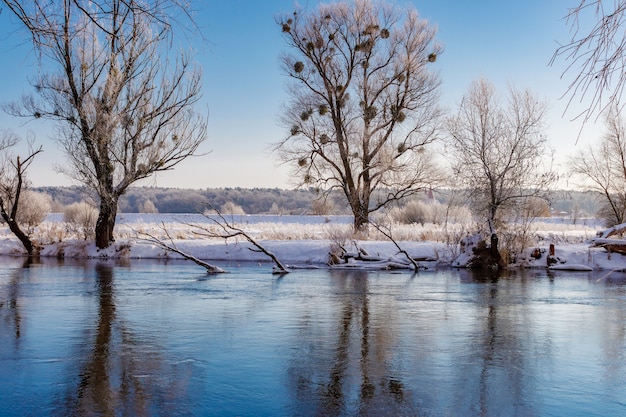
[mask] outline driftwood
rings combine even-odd
[[[626,223],[616,225],[610,228],[598,233],[598,237],[595,239],[593,239],[593,245],[597,247],[601,247],[612,253],[613,252],[622,254],[626,254],[626,240],[622,239],[609,239],[609,237],[616,235],[620,235],[626,233]]]
[[[621,223],[623,224],[616,225],[603,231],[604,232],[598,232],[598,239],[605,239],[613,235],[626,233],[626,223]]]
[[[225,273],[226,271],[219,267],[208,263],[201,260],[178,249],[175,244],[174,241],[165,227],[164,223],[162,223],[161,228],[166,235],[170,243],[168,244],[164,242],[160,239],[146,232],[140,233],[148,237],[140,239],[151,243],[167,251],[176,253],[180,255],[185,259],[189,260],[206,269],[207,273],[214,274],[221,273]]]
[[[402,248],[392,236],[391,230],[388,228],[386,229],[379,225],[375,223],[370,221],[370,224],[391,241],[395,245],[399,252],[404,255],[407,259],[413,266],[416,272],[419,270],[419,265],[414,258],[409,255],[407,251]]]
[[[614,253],[626,254],[626,240],[620,239],[613,239],[601,238],[593,240],[593,245],[597,247],[601,247],[605,249],[609,252]]]
[[[252,251],[263,253],[272,259],[276,267],[273,272],[275,274],[285,274],[289,272],[288,268],[280,262],[278,258],[271,252],[265,248],[246,232],[244,230],[233,225],[216,209],[212,208],[218,216],[219,220],[213,218],[205,214],[204,217],[211,221],[221,229],[223,233],[215,232],[196,224],[187,224],[201,231],[193,231],[194,234],[201,236],[214,238],[216,237],[226,239],[242,236],[252,244],[257,249],[249,248]]]

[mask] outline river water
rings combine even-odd
[[[15,416],[517,416],[626,416],[626,274],[522,271],[499,277],[448,269],[414,275],[410,273],[309,270],[295,271],[283,277],[272,276],[269,265],[222,265],[232,272],[213,277],[189,262],[134,261],[123,264],[100,261],[85,262],[46,260],[39,264],[24,264],[21,259],[0,258],[0,416]]]

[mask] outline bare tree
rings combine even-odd
[[[614,107],[605,116],[606,132],[599,143],[579,150],[569,158],[569,169],[571,173],[586,180],[587,189],[599,192],[603,196],[604,203],[600,210],[600,214],[609,227],[626,222],[626,126],[619,111]]]
[[[36,242],[31,239],[32,230],[31,226],[24,229],[25,224],[20,219],[21,214],[19,210],[24,210],[23,203],[21,199],[27,187],[26,171],[33,161],[36,155],[42,152],[42,148],[33,148],[32,141],[29,141],[28,154],[24,159],[11,153],[12,148],[19,143],[19,138],[14,134],[4,131],[0,137],[0,215],[11,231],[21,242],[29,256],[37,255],[39,248]]]
[[[424,152],[425,146],[435,140],[440,111],[437,106],[439,83],[438,76],[426,67],[437,58],[442,49],[434,40],[436,30],[420,17],[415,9],[403,10],[387,4],[365,0],[320,5],[315,11],[297,10],[278,19],[285,39],[292,52],[282,58],[283,68],[292,81],[290,88],[291,100],[281,117],[291,134],[276,146],[280,159],[294,165],[296,177],[301,179],[301,185],[315,186],[326,193],[339,188],[345,196],[353,214],[355,231],[367,226],[370,214],[389,203],[413,194],[430,186],[438,179],[432,158]]]
[[[622,94],[626,85],[626,73],[624,69],[626,62],[626,32],[623,22],[626,17],[626,0],[617,0],[608,2],[600,0],[579,0],[579,5],[570,9],[566,17],[572,33],[570,41],[557,49],[551,60],[552,65],[560,56],[569,61],[564,74],[573,72],[573,79],[567,88],[565,96],[569,96],[568,108],[576,96],[581,100],[590,98],[589,106],[575,117],[582,117],[583,124],[595,115],[599,115],[611,106],[617,106],[621,109]],[[595,22],[590,28],[585,24],[588,19]]]
[[[92,189],[99,197],[99,216],[95,227],[96,245],[104,249],[112,242],[118,199],[131,184],[156,172],[168,170],[186,158],[194,154],[206,135],[206,118],[192,110],[200,97],[200,70],[193,66],[190,54],[181,53],[171,56],[172,27],[168,13],[181,4],[172,0],[147,1],[139,0],[121,0],[87,1],[65,0],[61,2],[2,0],[27,28],[44,65],[42,73],[34,82],[36,94],[8,107],[10,113],[20,116],[51,119],[57,123],[56,138],[69,157],[69,165],[62,170]]]
[[[465,188],[468,199],[477,215],[486,221],[491,238],[493,255],[497,257],[497,229],[507,209],[525,199],[542,196],[555,179],[555,174],[548,168],[544,168],[544,162],[549,155],[543,133],[543,120],[547,106],[528,91],[521,92],[511,88],[505,105],[499,104],[493,85],[484,79],[480,79],[472,84],[460,104],[456,115],[450,118],[447,126],[449,135],[447,153],[452,162],[456,186]]]

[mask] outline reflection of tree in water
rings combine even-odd
[[[392,355],[396,337],[393,324],[376,309],[380,305],[370,306],[368,287],[368,273],[361,271],[335,271],[332,275],[340,301],[336,337],[323,337],[306,347],[293,358],[290,370],[291,385],[299,408],[295,414],[307,414],[327,416],[348,415],[418,415],[400,376],[394,375]],[[306,333],[324,333],[324,329],[311,329],[315,324],[315,320],[305,319],[306,325],[301,330]]]
[[[143,416],[162,415],[166,416],[183,414],[182,407],[190,402],[185,401],[186,390],[190,373],[168,367],[160,357],[159,353],[154,351],[154,344],[142,336],[137,342],[116,313],[116,299],[113,267],[104,263],[98,263],[95,267],[95,274],[98,303],[98,319],[95,329],[95,335],[90,335],[81,347],[78,384],[69,384],[69,390],[64,403],[59,408],[59,415],[124,415]]]
[[[19,343],[21,334],[22,318],[20,312],[20,307],[19,303],[21,282],[25,270],[35,263],[35,259],[30,257],[25,259],[20,268],[16,268],[11,274],[8,282],[0,286],[0,342],[7,347],[10,343],[3,340],[5,337],[10,339],[16,350],[19,349]]]
[[[624,311],[626,311],[626,273],[615,271],[603,272],[597,276],[591,276],[596,285],[603,285],[605,293],[603,298],[607,301],[603,307],[608,311],[602,311],[602,320],[600,324],[603,337],[602,349],[604,357],[605,371],[603,383],[609,385],[618,386],[626,371],[626,320],[624,316]]]
[[[511,295],[508,291],[509,278],[500,276],[496,273],[467,271],[468,278],[476,284],[478,293],[476,318],[477,330],[468,337],[467,356],[458,359],[458,391],[450,394],[457,399],[455,410],[463,415],[493,416],[498,415],[536,415],[526,400],[533,388],[532,382],[526,380],[526,375],[533,375],[532,351],[530,347],[536,343],[531,336],[531,325],[526,321],[531,318],[527,303],[520,302],[518,288]],[[523,275],[521,285],[525,291]],[[517,287],[518,283],[514,283],[512,287]]]

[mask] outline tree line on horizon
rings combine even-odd
[[[229,213],[228,207],[236,207],[237,212],[232,214],[299,215],[351,215],[350,209],[345,203],[340,193],[335,193],[331,204],[322,205],[317,201],[320,197],[320,193],[314,189],[246,188],[235,187],[198,189],[192,189],[161,187],[130,187],[120,200],[118,213],[202,213],[209,204],[219,209],[225,208],[224,212]],[[575,222],[580,219],[589,218],[603,219],[601,196],[597,191],[553,190],[550,197],[549,211],[544,211],[542,218],[551,216],[568,218]],[[44,187],[33,187],[32,191],[51,197],[49,213],[62,213],[66,206],[91,200],[83,188],[76,186],[48,186]],[[413,201],[434,202],[445,205],[458,204],[451,201],[450,192],[445,190],[431,192],[413,197],[394,206],[400,208]],[[607,225],[611,219],[606,217]]]

